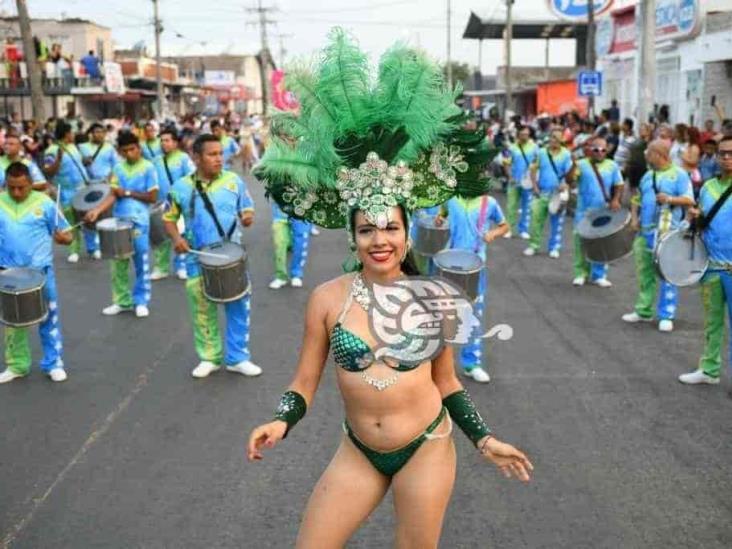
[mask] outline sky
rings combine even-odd
[[[262,6],[275,8],[267,17],[275,23],[267,27],[270,48],[277,63],[281,61],[281,42],[286,51],[286,59],[309,56],[323,45],[330,27],[339,25],[351,31],[375,63],[382,52],[397,40],[406,40],[425,49],[434,57],[444,61],[447,56],[447,0],[261,0]],[[257,0],[159,0],[163,29],[161,53],[167,55],[238,53],[254,53],[259,50],[260,36],[257,14],[246,10],[256,5]],[[145,42],[150,52],[154,51],[152,17],[153,3],[149,0],[27,0],[31,17],[82,17],[111,28],[116,48],[128,48],[140,41]],[[452,59],[467,63],[473,67],[478,65],[478,41],[461,39],[471,10],[484,17],[505,18],[505,0],[451,0],[452,20],[450,31],[452,46]],[[513,65],[544,65],[544,44],[540,41],[515,41],[513,48]],[[544,0],[514,0],[514,19],[550,19],[551,15]],[[503,64],[504,48],[501,41],[483,41],[483,74],[494,74],[497,66]],[[574,60],[574,41],[558,40],[550,44],[550,65],[572,65]],[[15,0],[0,0],[0,9],[15,15]]]

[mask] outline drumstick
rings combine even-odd
[[[206,256],[223,259],[228,259],[228,256],[220,254],[210,253],[212,252],[206,252],[195,250],[189,250],[189,252],[198,255]]]
[[[57,195],[56,198],[56,210],[55,227],[58,228],[58,226],[60,215],[60,200],[61,192],[60,185],[59,185],[56,190]]]

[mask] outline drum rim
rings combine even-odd
[[[210,301],[217,303],[227,303],[239,300],[251,293],[252,287],[251,280],[244,291],[236,296],[231,298],[221,299],[223,298],[213,298],[207,293],[205,287],[205,283],[203,286],[203,292],[204,296]]]
[[[79,189],[72,198],[71,205],[74,211],[87,212],[96,207],[108,196],[111,195],[111,186],[109,183],[100,182],[96,183],[90,183]],[[77,197],[84,196],[84,193],[94,190],[99,190],[100,187],[107,191],[100,200],[85,208],[81,208],[77,207]]]
[[[134,222],[130,220],[112,216],[104,219],[101,219],[96,222],[96,226],[98,231],[109,232],[123,232],[128,230],[132,231],[134,228]],[[114,220],[115,224],[120,223],[129,224],[129,226],[125,226],[112,228],[104,228],[103,223]]]
[[[7,321],[3,318],[0,312],[0,323],[6,326],[17,328],[22,328],[32,326],[43,322],[47,319],[49,314],[48,307],[46,307],[46,310],[43,316],[39,319],[34,320],[29,322],[19,323],[12,323]]]
[[[434,219],[438,216],[427,216],[418,218],[416,223],[418,231],[421,228],[428,230],[433,230],[442,232],[449,231],[449,226],[446,222],[441,226],[434,225]],[[432,222],[432,224],[425,224],[429,222]]]
[[[439,260],[438,256],[441,254],[445,255],[450,252],[460,252],[465,254],[469,254],[479,259],[479,266],[473,270],[467,271],[451,271],[448,269],[444,269],[449,272],[453,272],[462,273],[462,272],[469,273],[476,272],[485,267],[485,261],[480,255],[469,250],[460,249],[452,248],[447,248],[449,249],[444,249],[434,254],[433,259],[435,267],[439,267]]]
[[[8,274],[12,271],[16,272],[21,271],[35,274],[41,277],[41,281],[38,285],[20,290],[21,291],[5,290],[0,284],[0,293],[8,295],[20,295],[41,290],[45,287],[47,281],[47,277],[42,271],[28,267],[10,267],[0,272],[0,281],[4,274]]]
[[[601,208],[593,208],[586,211],[579,223],[577,223],[576,230],[580,237],[587,240],[598,240],[614,236],[618,234],[623,230],[628,228],[630,222],[632,217],[630,210],[624,207],[622,207],[620,211],[614,212],[606,207]],[[622,225],[618,231],[602,236],[590,237],[582,236],[581,229],[584,224],[589,223],[588,218],[588,214],[596,211],[606,211],[613,215],[621,212],[625,212],[626,216]]]
[[[699,283],[704,277],[709,268],[710,262],[708,252],[701,238],[698,234],[693,237],[703,245],[699,247],[703,252],[705,256],[704,263],[699,272],[693,275],[693,280],[687,279],[681,282],[670,280],[667,273],[665,273],[660,260],[660,251],[664,243],[668,242],[669,238],[685,232],[685,229],[681,229],[677,228],[669,231],[659,238],[659,242],[654,250],[654,265],[659,275],[667,282],[679,287],[688,287]]]

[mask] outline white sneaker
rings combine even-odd
[[[695,370],[695,371],[683,374],[678,377],[678,380],[682,383],[691,385],[700,384],[705,384],[716,385],[720,383],[720,379],[710,376],[705,373],[700,369]]]
[[[19,374],[12,371],[9,368],[0,373],[0,384],[7,383],[19,378],[25,377],[26,374]]]
[[[529,257],[533,256],[536,254],[536,250],[532,247],[528,247],[523,251],[523,255]]]
[[[191,375],[195,378],[203,378],[208,377],[211,373],[216,371],[220,369],[220,366],[208,361],[202,361],[192,370]]]
[[[280,289],[287,285],[287,281],[282,279],[275,278],[275,279],[270,282],[269,287],[271,289],[275,290]]]
[[[127,312],[133,309],[130,307],[123,307],[117,304],[112,304],[102,310],[102,314],[106,316],[114,316],[119,314],[123,312]]]
[[[674,327],[673,321],[669,319],[664,319],[659,321],[658,327],[658,331],[668,333],[673,331]]]
[[[167,278],[170,274],[162,272],[158,269],[154,269],[150,276],[150,280],[155,281]]]
[[[572,282],[573,285],[578,287],[584,285],[586,281],[585,277],[580,276],[575,278],[574,278]]]
[[[71,253],[67,258],[67,262],[72,263],[74,264],[79,262],[80,259],[79,254],[75,253]]]
[[[149,316],[150,313],[148,307],[144,305],[137,305],[135,308],[135,313],[136,317],[140,318],[144,318]]]
[[[92,259],[96,260],[100,260],[102,259],[102,255],[100,250],[95,250],[91,255]]]
[[[503,238],[507,239],[511,239],[512,237],[512,233],[513,232],[509,231],[503,235]]]
[[[530,234],[527,232],[521,232],[519,236],[520,236],[521,239],[525,240],[529,240],[530,238]]]
[[[558,259],[560,256],[560,252],[557,250],[553,250],[549,252],[548,256],[553,259]]]
[[[67,374],[63,368],[53,368],[48,374],[51,380],[55,382],[61,382],[66,381],[68,377]]]
[[[318,228],[314,226],[312,226],[310,232],[311,235],[314,236],[319,236],[320,234],[320,232]]]
[[[629,323],[648,322],[652,322],[654,318],[647,318],[639,316],[635,311],[630,313],[625,314],[621,317],[623,321]]]
[[[301,288],[303,285],[303,281],[301,278],[297,277],[293,277],[290,282],[290,283],[292,287]]]
[[[465,375],[471,378],[475,381],[481,383],[486,383],[490,382],[490,377],[488,373],[481,367],[475,367],[470,370],[464,370]]]
[[[176,275],[179,280],[186,280],[188,279],[187,272],[185,269],[178,269],[180,270],[176,271]]]
[[[603,278],[605,277],[592,281],[593,284],[601,288],[608,288],[612,287],[612,283],[606,278]]]
[[[226,370],[230,372],[240,373],[241,374],[250,377],[254,377],[259,376],[262,372],[261,368],[250,361],[246,360],[232,366],[226,366]]]

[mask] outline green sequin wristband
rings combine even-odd
[[[474,403],[466,390],[462,390],[451,394],[443,399],[443,404],[450,414],[452,419],[469,439],[476,445],[484,437],[492,433],[476,408]]]
[[[280,401],[274,416],[275,419],[283,421],[287,423],[287,429],[283,438],[285,438],[291,429],[305,416],[307,408],[307,404],[304,397],[296,391],[286,391],[281,397]]]

